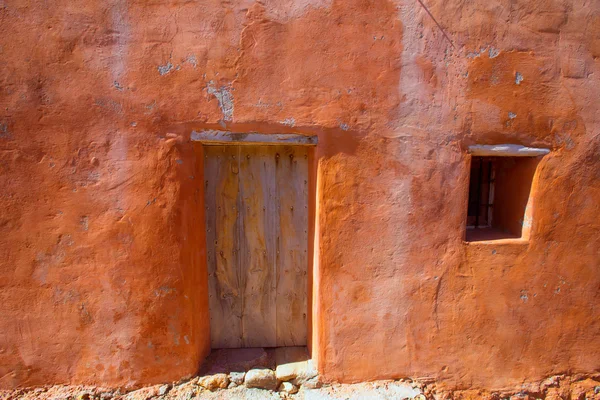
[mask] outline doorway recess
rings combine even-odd
[[[205,131],[192,133],[192,139],[204,143],[204,192],[206,223],[206,238],[211,336],[212,349],[299,346],[305,346],[307,341],[308,295],[308,146],[316,142],[316,137],[299,135],[238,134],[219,131]]]

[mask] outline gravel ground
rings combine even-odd
[[[302,387],[294,394],[251,388],[247,388],[243,385],[226,389],[218,389],[211,391],[198,385],[198,378],[170,385],[158,385],[125,392],[97,387],[73,386],[54,386],[6,391],[0,391],[0,400],[12,400],[16,399],[31,400],[35,399],[54,400],[180,400],[209,399],[253,400],[270,399],[310,400],[365,399],[400,400],[404,399],[425,400],[473,400],[477,399],[490,400],[600,400],[600,374],[592,376],[571,376],[559,375],[550,377],[540,382],[524,383],[513,389],[492,391],[474,389],[460,390],[448,390],[433,383],[425,384],[408,380],[394,381],[380,381],[352,384],[342,384],[324,385],[319,388]]]

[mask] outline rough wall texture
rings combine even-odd
[[[193,374],[209,349],[202,197],[202,148],[189,142],[190,130],[213,126],[234,131],[300,132],[320,135],[315,157],[316,188],[312,352],[325,379],[347,381],[406,376],[434,378],[456,387],[506,387],[560,372],[589,372],[600,369],[600,221],[600,113],[596,112],[600,83],[600,4],[596,1],[492,1],[430,0],[425,2],[455,45],[451,45],[417,1],[399,0],[80,1],[0,0],[0,208],[0,387],[70,382],[127,385],[162,382]],[[534,184],[533,224],[529,243],[467,244],[463,243],[469,164],[464,148],[473,144],[511,143],[552,148],[552,153],[541,161]]]

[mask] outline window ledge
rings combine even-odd
[[[468,151],[471,155],[478,156],[491,156],[522,157],[543,156],[550,153],[550,149],[544,148],[540,148],[526,147],[521,145],[509,144],[501,144],[497,145],[475,145],[469,146]]]
[[[529,239],[519,238],[505,238],[503,239],[495,239],[487,240],[469,241],[463,240],[464,244],[469,246],[488,245],[495,245],[493,246],[502,245],[526,245],[529,243]]]

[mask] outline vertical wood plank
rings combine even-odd
[[[307,149],[294,146],[278,146],[278,152],[280,156],[276,165],[276,178],[279,201],[279,221],[276,237],[279,249],[279,256],[277,260],[278,279],[277,284],[277,346],[299,346],[306,345],[307,325],[307,272],[308,260],[307,256],[308,234],[308,154]]]
[[[208,269],[209,277],[209,303],[211,323],[211,347],[216,348],[234,348],[242,346],[242,325],[241,320],[242,306],[239,277],[239,236],[238,199],[239,183],[238,146],[205,147],[205,190]]]
[[[240,177],[240,190],[243,207],[242,211],[241,241],[244,252],[240,266],[241,273],[245,278],[243,289],[243,310],[242,321],[243,343],[245,347],[276,347],[276,276],[275,263],[273,258],[275,243],[273,236],[273,206],[276,202],[274,167],[268,147],[254,146],[241,146]]]

